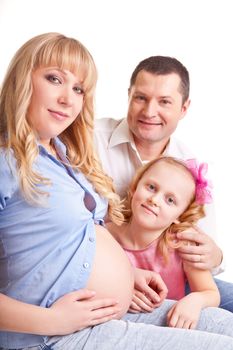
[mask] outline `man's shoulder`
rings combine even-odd
[[[166,155],[167,155],[182,159],[195,158],[196,156],[196,155],[193,150],[192,150],[182,141],[174,136],[171,136],[169,144],[166,150]]]
[[[95,119],[94,128],[95,126],[95,132],[111,132],[117,128],[122,121],[123,119],[105,118],[99,118]]]

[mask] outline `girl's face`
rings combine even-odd
[[[143,176],[139,182],[132,198],[132,210],[134,222],[139,226],[148,230],[161,230],[161,233],[174,222],[175,222],[188,206],[195,190],[195,185],[191,175],[180,167],[163,161],[159,161],[150,167]]]
[[[62,70],[57,67],[47,67],[45,68],[37,68],[32,74],[32,83],[33,89],[32,98],[30,103],[27,117],[31,125],[38,135],[41,143],[46,147],[52,138],[60,134],[76,119],[83,107],[84,92],[82,86],[83,77],[81,71],[79,77],[67,70]]]

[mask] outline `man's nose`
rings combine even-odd
[[[155,100],[151,100],[149,101],[148,101],[146,105],[144,107],[144,111],[143,111],[145,116],[148,118],[153,118],[157,116],[158,112],[158,104]]]

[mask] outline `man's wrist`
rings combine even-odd
[[[211,271],[213,275],[217,275],[225,271],[225,262],[222,250],[220,248],[221,255],[219,261],[220,261],[219,265],[218,265],[213,268],[212,269]]]
[[[218,258],[215,266],[214,267],[214,268],[218,268],[222,263],[223,259],[223,253],[221,249],[219,248],[217,256],[218,256]]]

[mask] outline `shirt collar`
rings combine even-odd
[[[124,118],[118,125],[114,130],[110,138],[109,144],[109,148],[111,148],[119,145],[125,143],[129,143],[131,146],[137,153],[140,159],[133,137],[133,136],[128,126],[127,118]],[[171,153],[170,151],[173,147],[173,137],[171,136],[169,141],[165,148],[163,154],[161,155],[165,156]]]
[[[170,156],[168,155],[173,154],[172,149],[174,148],[173,143],[174,145],[174,139],[171,135],[170,138],[162,154],[162,156]]]
[[[62,154],[66,155],[66,147],[64,143],[63,145],[63,143],[58,137],[54,137],[56,138],[53,138],[54,145],[57,151],[61,150]],[[48,152],[46,148],[41,144],[39,140],[36,140],[36,143],[39,149],[39,152],[42,154],[48,154]]]
[[[135,149],[135,146],[132,134],[131,133],[128,126],[127,118],[124,118],[118,125],[113,132],[110,138],[109,144],[109,148],[125,143],[130,143]]]

